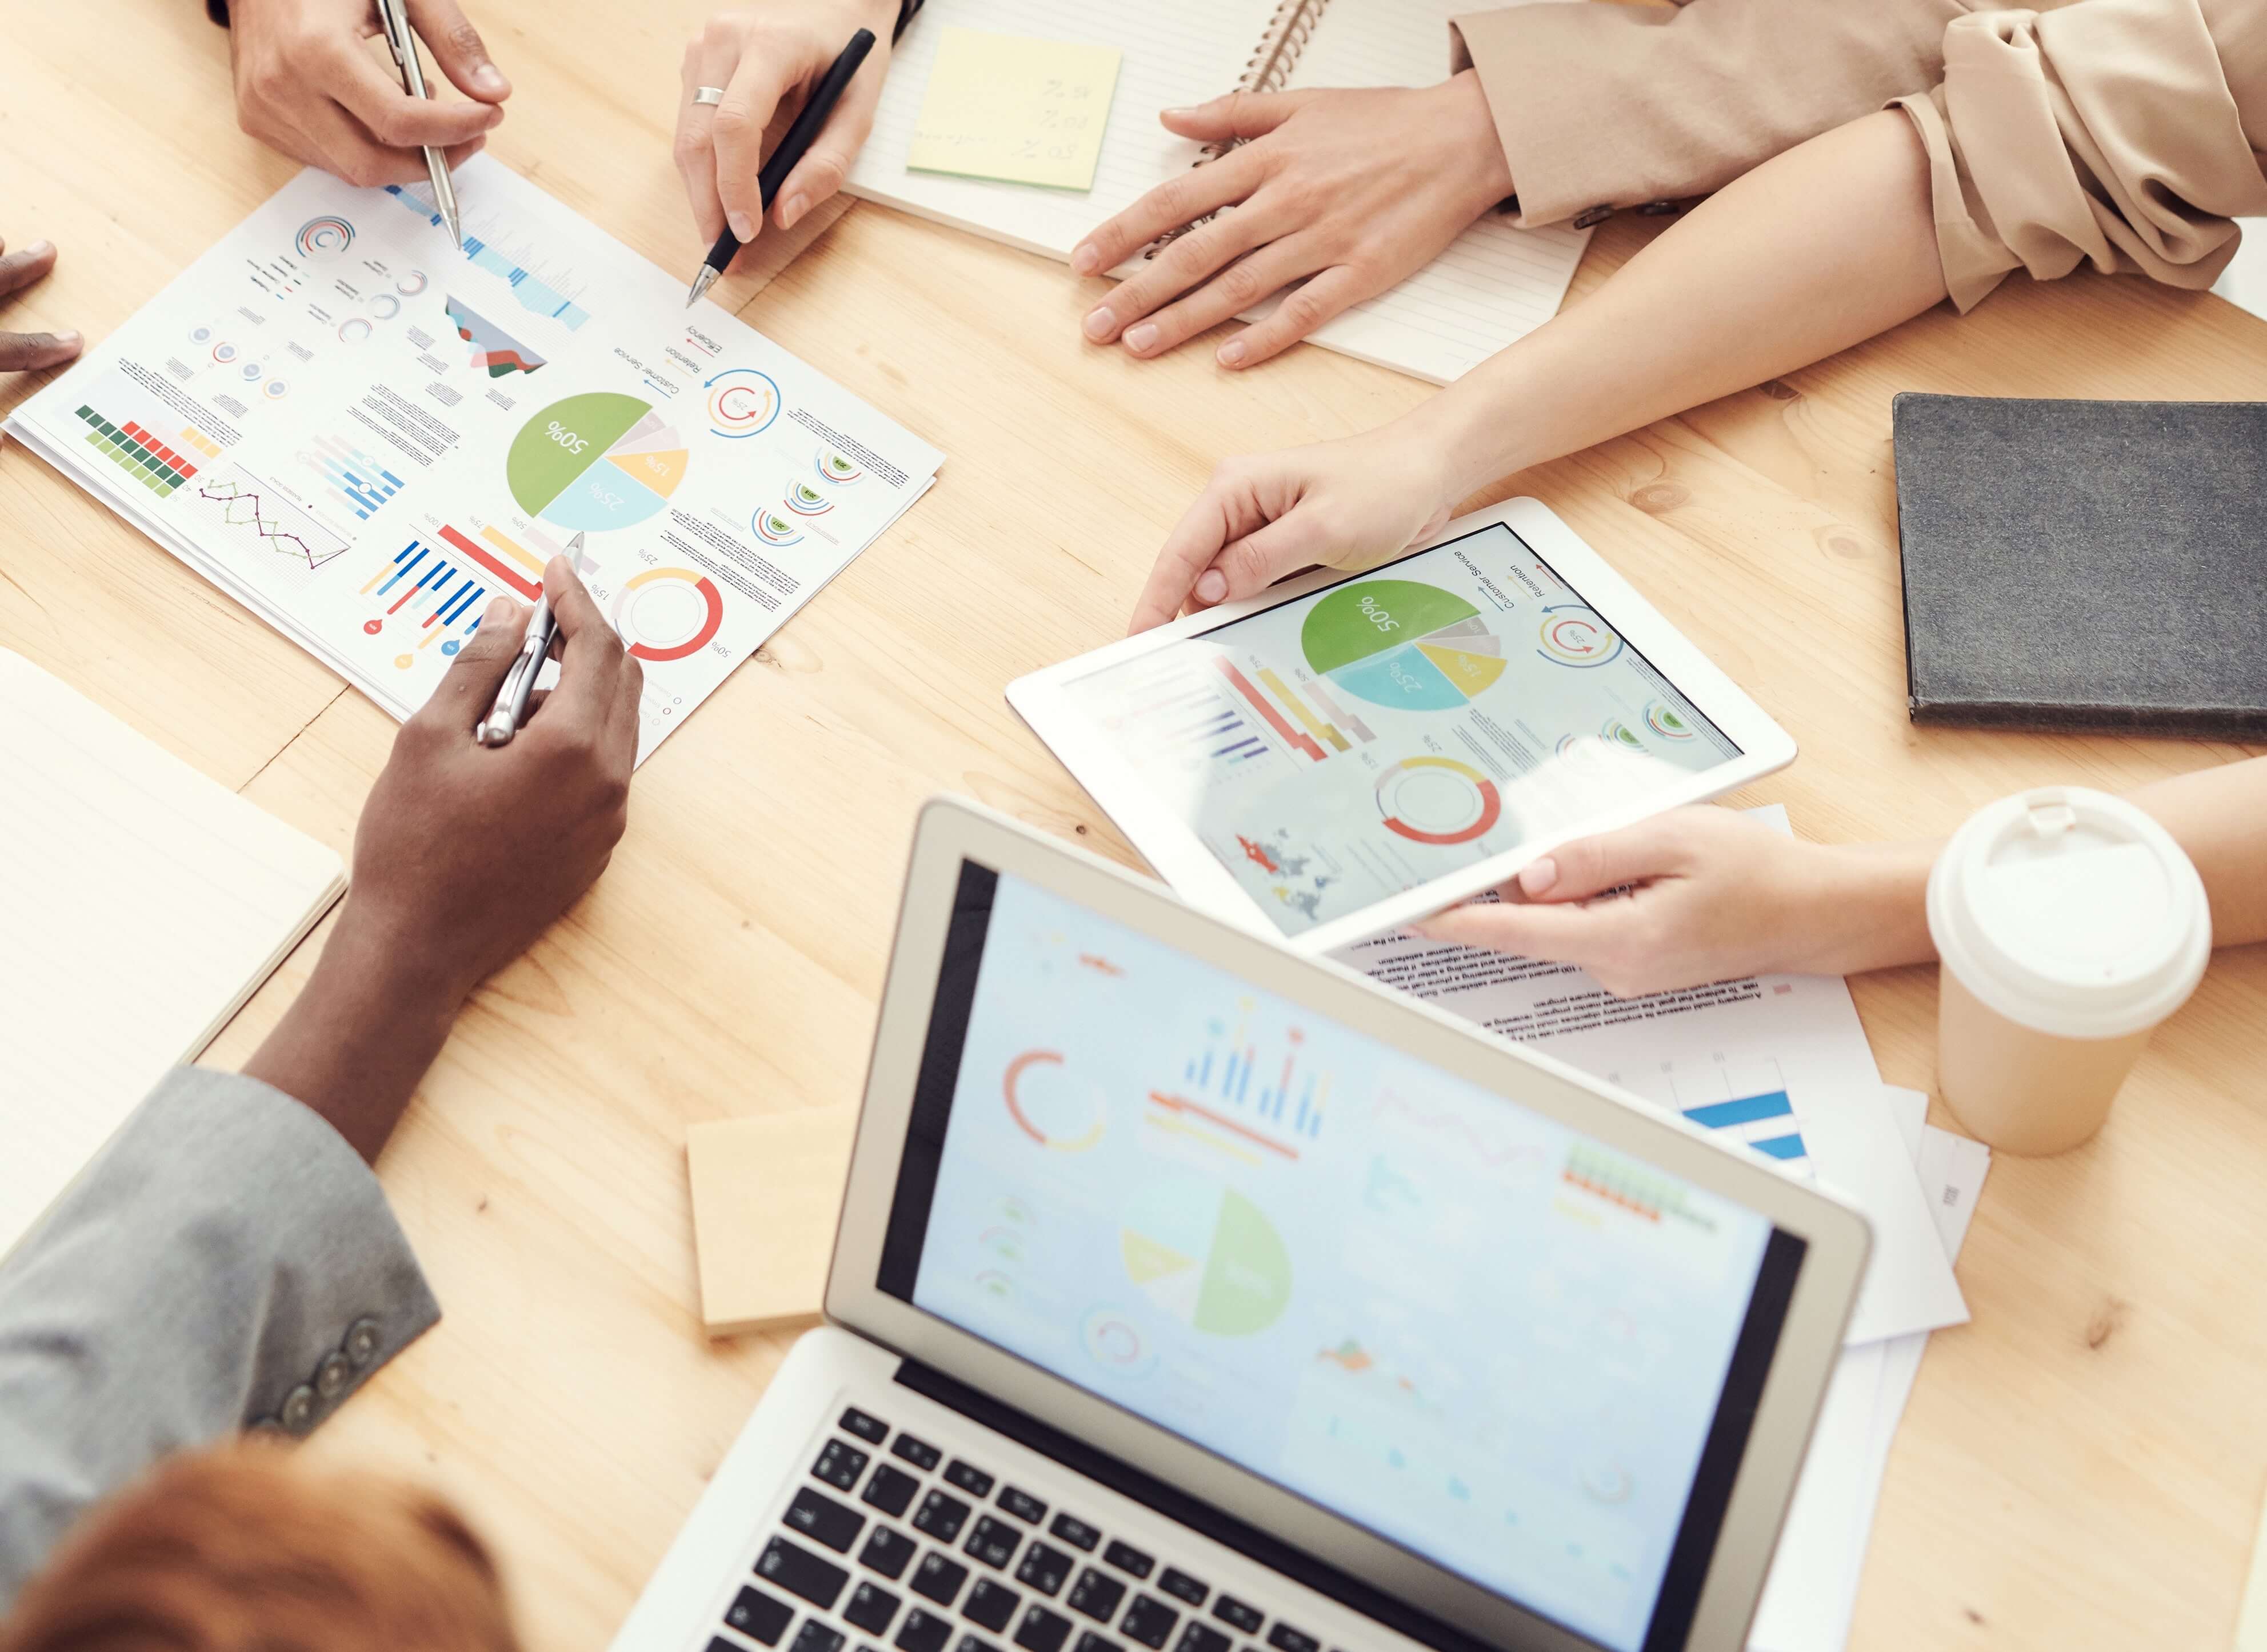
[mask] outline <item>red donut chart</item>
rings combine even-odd
[[[724,613],[720,592],[708,577],[680,568],[655,568],[639,574],[627,582],[616,601],[613,620],[627,642],[627,652],[644,662],[664,663],[682,659],[700,651],[715,637]],[[702,620],[692,632],[673,641],[648,642],[634,635],[634,613],[639,591],[660,582],[673,582],[697,593],[706,606]]]

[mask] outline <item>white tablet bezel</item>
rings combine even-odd
[[[1201,612],[1018,679],[1005,690],[1009,701],[1162,877],[1201,908],[1304,953],[1321,953],[1393,930],[1507,882],[1523,866],[1564,841],[1624,826],[1669,808],[1714,797],[1787,765],[1797,754],[1794,739],[1545,505],[1530,496],[1458,518],[1393,562],[1355,574],[1326,569],[1280,584],[1251,599]],[[1185,823],[1157,803],[1154,791],[1099,734],[1067,691],[1070,683],[1338,584],[1376,576],[1412,556],[1500,522],[1528,544],[1610,626],[1739,748],[1742,755],[1641,802],[1603,808],[1572,829],[1544,833],[1495,855],[1296,935],[1286,935]]]
[[[1871,1232],[1862,1214],[1666,1111],[1649,1105],[1545,1055],[1492,1038],[1430,1006],[1384,989],[1329,960],[1309,960],[1190,908],[1156,885],[976,805],[949,798],[931,801],[921,815],[882,1005],[824,1307],[829,1318],[1172,1485],[1354,1578],[1495,1646],[1576,1650],[1591,1641],[879,1289],[878,1274],[963,862],[1014,876],[1192,954],[1325,1018],[1420,1056],[1436,1067],[1765,1216],[1809,1246],[1790,1298],[1684,1645],[1692,1652],[1740,1652],[1865,1269]]]

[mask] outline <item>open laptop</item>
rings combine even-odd
[[[799,1340],[613,1643],[615,1652],[1362,1652],[1376,1648],[1740,1648],[1866,1261],[1869,1233],[1858,1212],[1580,1073],[1187,909],[1163,889],[969,805],[940,801],[925,809],[913,855],[820,1327]]]

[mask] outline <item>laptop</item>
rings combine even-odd
[[[1865,1265],[1870,1236],[1860,1213],[1671,1115],[1322,962],[1190,911],[1162,888],[969,804],[934,801],[921,817],[819,1326],[797,1341],[613,1644],[615,1652],[1210,1652],[1741,1648]]]

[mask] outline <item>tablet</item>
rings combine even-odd
[[[1163,877],[1200,907],[1313,954],[1391,930],[1497,885],[1557,844],[1723,793],[1793,760],[1794,740],[1541,502],[1522,497],[1456,520],[1422,547],[1359,576],[1324,569],[1026,676],[1009,686],[1008,700]]]

